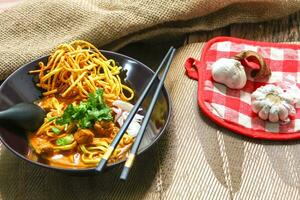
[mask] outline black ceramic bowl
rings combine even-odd
[[[41,90],[35,86],[37,80],[36,76],[27,74],[29,71],[37,68],[38,62],[43,61],[45,64],[49,56],[45,56],[23,66],[7,78],[0,87],[0,110],[6,109],[15,104],[22,102],[33,102],[41,98]],[[93,172],[94,168],[80,169],[71,169],[54,167],[46,164],[30,160],[26,156],[29,149],[26,132],[12,125],[2,124],[0,122],[0,139],[5,146],[17,156],[35,165],[69,173],[85,173]],[[166,127],[170,118],[170,113],[171,106],[169,97],[165,88],[163,87],[162,91],[154,109],[150,122],[147,128],[142,142],[139,149],[138,154],[140,154],[149,148],[160,138]],[[112,58],[122,66],[124,70],[124,74],[126,83],[133,87],[136,93],[136,97],[139,96],[150,79],[153,76],[154,72],[141,62],[127,56],[113,52],[107,51],[100,51],[108,58]],[[147,105],[149,104],[159,80],[157,79],[148,96],[145,100],[142,106],[145,113],[147,110]],[[109,165],[108,168],[109,168],[125,161],[118,161],[120,162]]]

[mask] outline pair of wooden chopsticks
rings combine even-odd
[[[159,95],[161,89],[168,72],[172,60],[175,52],[175,48],[171,47],[160,64],[157,70],[145,88],[143,92],[135,104],[124,123],[117,134],[98,164],[95,170],[98,172],[100,172],[104,169],[109,158],[112,154],[117,146],[122,137],[125,133],[127,129],[145,98],[148,94],[152,86],[160,71],[163,67],[166,61],[167,61],[165,69],[151,101],[143,120],[139,131],[126,161],[122,172],[120,177],[122,180],[126,180],[136,155],[144,134],[146,128],[151,116],[154,107]]]

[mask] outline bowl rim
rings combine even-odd
[[[0,141],[3,143],[5,147],[11,151],[15,155],[23,160],[28,161],[30,164],[35,165],[52,170],[56,171],[74,173],[79,172],[77,173],[92,172],[94,171],[96,174],[95,167],[83,168],[64,168],[60,167],[52,166],[39,162],[31,160],[27,158],[21,154],[16,151],[5,142],[1,135],[0,136]],[[140,155],[152,148],[157,142],[161,137],[168,127],[171,119],[172,107],[172,102],[169,94],[167,90],[163,84],[162,90],[161,90],[166,97],[169,112],[168,113],[165,124],[162,128],[162,129],[156,137],[145,147],[138,151],[137,155]],[[8,82],[10,78],[16,74],[24,68],[30,64],[38,61],[39,60],[44,59],[50,56],[51,55],[47,55],[45,56],[40,56],[40,57],[28,62],[24,64],[9,75],[3,82],[0,86],[0,92],[3,88],[7,81]],[[145,64],[129,56],[119,53],[111,51],[105,50],[99,50],[100,52],[106,54],[104,53],[113,54],[122,57],[126,59],[134,61],[148,70],[153,74],[155,73],[154,71]],[[105,169],[106,170],[125,162],[126,159],[124,159],[112,164],[108,164]]]

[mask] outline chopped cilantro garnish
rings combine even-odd
[[[60,138],[56,140],[56,145],[61,146],[62,146],[70,144],[74,141],[74,138],[72,134],[68,134],[70,135],[66,135],[65,137]]]
[[[61,125],[73,123],[77,123],[81,128],[89,128],[91,127],[96,123],[94,122],[104,120],[109,121],[113,120],[113,119],[110,108],[106,105],[103,99],[103,90],[101,89],[97,89],[95,94],[89,93],[87,101],[83,101],[78,105],[74,105],[70,104],[66,109],[61,117],[56,120],[56,124]]]

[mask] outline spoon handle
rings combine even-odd
[[[0,122],[8,121],[15,125],[27,130],[33,131],[39,128],[42,124],[44,120],[45,115],[45,111],[35,104],[29,103],[22,102],[24,103],[19,103],[5,110],[1,111],[0,112]]]
[[[6,110],[2,110],[4,111],[0,111],[0,120],[4,120],[9,118],[8,117]]]
[[[21,110],[19,110],[18,106],[13,106],[5,110],[0,111],[0,120],[14,120],[16,118],[23,117],[21,116],[27,113]]]

